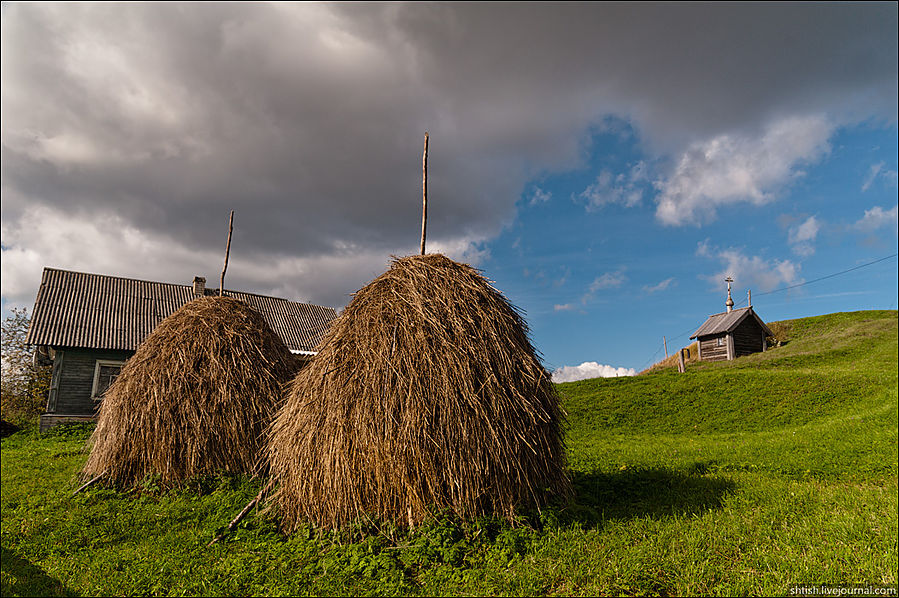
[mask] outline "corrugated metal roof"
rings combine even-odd
[[[163,319],[194,298],[193,285],[180,285],[45,268],[38,292],[26,341],[30,344],[63,347],[134,350]],[[335,309],[250,293],[225,290],[226,294],[244,302],[258,311],[292,351],[313,351],[336,316]],[[211,290],[206,290],[207,295],[217,294]]]
[[[707,320],[690,338],[727,333],[732,332],[746,318],[750,316],[754,317],[763,329],[769,336],[773,334],[766,325],[750,307],[735,309],[730,312],[723,312],[709,316]]]

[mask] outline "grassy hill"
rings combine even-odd
[[[98,488],[71,497],[74,473],[84,460],[85,430],[41,437],[29,430],[2,440],[2,595],[150,594],[415,595],[748,595],[796,595],[790,588],[823,584],[893,585],[897,582],[897,416],[897,312],[876,311],[835,314],[777,323],[783,346],[731,362],[689,365],[686,375],[665,367],[638,377],[589,380],[558,385],[568,414],[568,450],[576,494],[572,503],[523,515],[518,527],[493,519],[464,522],[447,516],[410,531],[384,527],[325,534],[309,529],[284,539],[270,517],[252,516],[225,543],[206,549],[205,544],[258,490],[260,482],[226,477],[200,480],[182,491],[161,493],[151,485],[131,495]]]
[[[784,337],[783,346],[728,362],[692,364],[683,376],[671,368],[632,378],[596,379],[564,384],[560,388],[569,414],[571,455],[577,460],[607,459],[618,453],[623,459],[683,467],[692,458],[708,469],[737,470],[748,468],[801,477],[810,475],[824,479],[864,479],[896,474],[897,364],[896,311],[873,311],[835,314],[778,323]]]

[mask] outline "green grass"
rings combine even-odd
[[[666,369],[635,378],[599,379],[559,385],[568,416],[568,449],[576,496],[573,503],[524,514],[516,527],[495,518],[461,522],[447,515],[413,530],[356,528],[337,534],[305,529],[285,539],[270,516],[250,516],[225,542],[207,549],[206,544],[259,489],[259,482],[230,477],[197,480],[184,490],[163,493],[151,485],[129,495],[95,487],[72,497],[74,474],[83,462],[84,428],[42,437],[29,429],[2,440],[2,595],[635,595],[788,595],[792,585],[843,584],[897,584],[897,518],[897,313],[889,311],[834,314],[781,323],[788,334],[784,346],[732,362],[690,366],[683,376]]]

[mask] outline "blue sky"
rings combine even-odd
[[[428,248],[477,266],[526,314],[535,344],[559,378],[630,373],[659,359],[663,334],[675,351],[709,314],[723,309],[725,276],[732,275],[738,304],[752,288],[755,308],[766,321],[858,309],[897,309],[897,261],[894,257],[826,280],[804,284],[897,253],[897,3],[840,4],[248,3],[3,3],[0,162],[3,312],[33,303],[43,266],[187,284],[197,275],[218,279],[229,211],[236,210],[228,286],[341,308],[355,291],[386,269],[391,255],[415,254],[419,241],[422,138],[430,132]]]
[[[524,310],[551,368],[591,361],[640,370],[662,357],[662,336],[667,336],[670,352],[689,343],[688,337],[709,314],[724,311],[726,273],[734,277],[733,294],[736,302],[745,306],[746,290],[754,290],[753,308],[769,321],[835,312],[868,309],[897,309],[897,262],[894,258],[819,282],[805,283],[896,253],[896,130],[864,124],[840,130],[830,139],[827,153],[772,191],[770,201],[759,206],[741,200],[720,208],[710,223],[672,227],[656,218],[658,192],[649,181],[637,186],[642,195],[630,208],[617,202],[594,208],[583,193],[597,182],[596,172],[610,171],[613,180],[646,159],[637,134],[625,125],[619,134],[596,134],[590,163],[580,170],[535,180],[519,202],[517,218],[488,248],[490,257],[482,262],[487,274]],[[880,208],[894,215],[865,222],[865,213]],[[788,291],[779,290],[792,285],[802,285]]]

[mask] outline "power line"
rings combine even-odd
[[[859,269],[896,257],[899,253],[894,253],[894,254],[848,269],[812,280],[767,292],[759,293],[756,296],[760,296],[772,294],[796,288],[841,275]]]
[[[639,372],[645,370],[648,365],[653,362],[653,361],[663,347],[663,345],[660,345],[652,356],[644,362],[642,366],[637,370]]]
[[[759,293],[755,296],[763,296],[781,292],[800,287],[841,275],[897,257],[898,253],[894,254],[844,270],[805,282],[762,293]],[[693,328],[691,328],[675,336],[667,337],[671,340],[676,340],[689,333]],[[661,346],[649,359],[646,363],[652,361],[659,352]],[[746,302],[747,298],[743,298],[735,307],[739,306]],[[644,365],[640,371],[647,367]]]

